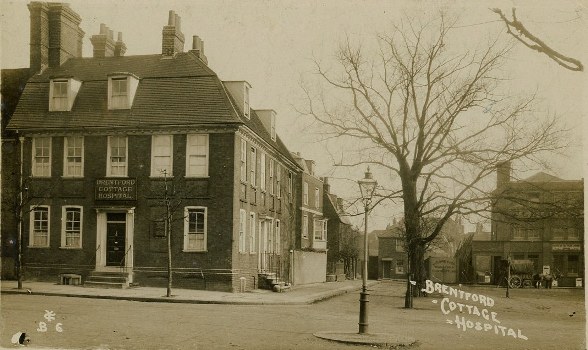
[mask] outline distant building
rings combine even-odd
[[[405,243],[406,237],[402,234],[401,223],[394,220],[393,225],[388,225],[386,229],[378,231],[377,235],[378,241],[378,278],[383,279],[397,279],[406,278],[406,274],[408,271],[408,256],[405,247]]]
[[[584,247],[583,180],[564,180],[542,172],[520,181],[511,181],[510,164],[505,162],[498,170],[496,194],[497,199],[492,205],[492,226],[490,239],[484,235],[478,235],[471,241],[471,260],[476,276],[491,276],[490,282],[495,284],[500,283],[505,274],[501,269],[504,260],[528,260],[532,262],[534,273],[548,272],[556,277],[559,286],[571,286],[582,285],[584,273]]]
[[[327,178],[323,178],[324,186],[323,200],[324,204],[323,208],[324,214],[327,219],[327,230],[328,234],[327,249],[327,275],[332,275],[335,280],[342,280],[348,278],[354,278],[357,270],[357,263],[359,256],[358,242],[360,237],[358,233],[353,227],[348,215],[345,211],[343,203],[343,199],[338,197],[330,191],[330,185]]]
[[[463,226],[460,219],[448,219],[439,234],[429,246],[425,254],[425,268],[428,278],[437,282],[454,283],[457,279],[456,269],[455,253],[462,239],[465,238]],[[378,233],[379,248],[378,249],[378,265],[379,271],[378,276],[383,279],[392,278],[405,278],[408,271],[408,255],[405,248],[404,224],[402,220],[395,221],[385,229]]]

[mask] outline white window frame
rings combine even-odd
[[[83,225],[83,206],[77,206],[69,205],[67,206],[62,206],[62,216],[61,223],[62,221],[61,236],[61,248],[68,249],[82,249]],[[79,210],[79,231],[76,233],[79,235],[78,240],[79,243],[76,245],[68,245],[67,242],[68,236],[68,232],[75,232],[68,229],[68,223],[69,223],[67,214],[70,209],[75,209]]]
[[[128,76],[113,76],[108,78],[108,107],[110,110],[125,109],[130,109],[130,80]],[[123,80],[126,91],[124,94],[119,92],[115,96],[114,82],[122,82]],[[119,105],[115,105],[117,100],[124,101],[124,104]]]
[[[261,190],[265,192],[266,188],[266,156],[265,152],[261,151],[260,158],[260,184]]]
[[[249,93],[249,88],[246,83],[244,86],[244,114],[246,118],[250,119],[250,112]]]
[[[247,218],[247,214],[245,210],[244,209],[240,209],[239,231],[238,238],[238,249],[239,253],[246,253],[246,236]]]
[[[46,205],[37,205],[30,207],[29,220],[29,243],[28,247],[33,248],[46,248],[50,247],[50,223],[51,213],[50,206]],[[46,221],[46,245],[41,245],[35,244],[35,232],[45,232],[36,229],[35,221]],[[46,209],[47,216],[46,220],[41,219],[37,220],[36,214],[41,211],[37,209]]]
[[[107,177],[126,177],[128,173],[128,136],[123,136],[117,135],[115,136],[108,136],[107,157]],[[124,163],[124,165],[117,165],[117,167],[124,167],[124,174],[114,174],[113,169],[114,164],[112,160],[112,138],[123,138],[125,142],[125,147],[124,162],[120,162],[121,164]]]
[[[302,237],[304,238],[308,238],[308,234],[309,218],[307,214],[304,214],[302,218]]]
[[[70,111],[69,95],[70,85],[69,79],[56,79],[50,81],[50,94],[49,111]],[[62,87],[65,85],[65,95],[56,93],[59,92],[64,92],[57,88],[58,85]],[[59,103],[56,102],[59,101]]]
[[[308,205],[309,201],[309,191],[308,184],[305,180],[305,182],[303,182],[303,203],[304,205]]]
[[[404,242],[400,239],[395,239],[395,250],[398,252],[403,252],[405,251],[404,246]]]
[[[519,227],[515,227],[513,230],[513,240],[520,241],[525,240],[525,233],[523,229]]]
[[[184,208],[184,243],[183,252],[207,252],[207,207],[201,206],[188,206]],[[202,212],[203,214],[203,233],[194,232],[190,232],[190,217],[189,215],[191,211]],[[202,247],[200,248],[189,247],[189,235],[203,235],[202,240]]]
[[[315,203],[315,208],[320,208],[320,191],[318,187],[315,187]]]
[[[152,135],[151,142],[151,177],[169,177],[173,176],[173,135],[169,134],[170,135]],[[167,164],[161,165],[155,160],[157,159],[166,161]],[[164,147],[160,147],[159,142],[164,142],[164,140],[167,145]],[[164,151],[167,146],[167,155]]]
[[[580,230],[571,227],[567,229],[567,240],[572,241],[576,241],[580,240]]]
[[[33,137],[32,142],[32,177],[51,177],[51,173],[52,153],[52,137]],[[48,145],[42,145],[41,148],[46,150],[48,154],[42,151],[42,155],[38,156],[37,153],[38,143],[42,140],[48,140]],[[47,161],[40,162],[41,159],[45,160]]]
[[[256,227],[257,223],[256,214],[255,212],[250,212],[250,220],[249,239],[249,253],[252,254],[256,252]]]
[[[270,195],[274,195],[274,186],[275,188],[274,179],[274,163],[275,163],[273,158],[270,158],[269,161],[269,191]]]
[[[250,160],[250,181],[252,186],[256,188],[256,181],[257,175],[256,171],[257,169],[256,165],[257,159],[257,151],[255,147],[251,146],[250,149],[250,155],[251,153]]]
[[[84,177],[84,136],[64,136],[64,167],[63,171],[64,177]],[[81,147],[71,146],[70,142],[72,139],[81,139]],[[70,171],[70,167],[78,168],[80,169],[79,174]],[[75,161],[71,161],[72,158],[80,158],[80,163],[78,167]],[[72,148],[74,149],[74,155],[70,156],[69,150]],[[75,155],[76,148],[79,148],[80,156]]]
[[[209,161],[210,143],[210,139],[209,134],[186,134],[186,177],[199,178],[205,178],[209,176]],[[195,161],[197,159],[204,159],[204,171],[199,172],[190,170],[192,166],[192,161]],[[196,150],[199,146],[204,148],[204,152]],[[204,140],[204,144],[198,144],[199,140]],[[196,141],[196,144],[192,145],[192,141]],[[194,146],[195,148],[190,147]]]
[[[281,165],[278,163],[276,163],[276,194],[277,198],[281,198]]]
[[[268,243],[267,241],[268,248],[267,252],[271,254],[275,253],[275,239],[274,232],[275,234],[274,225],[274,219],[272,218],[266,221],[266,225],[268,225],[268,233],[267,235],[268,239]]]
[[[323,225],[322,232],[323,230],[322,234],[323,240],[326,241],[328,240],[328,221],[329,220],[325,219],[322,224]]]
[[[313,222],[313,240],[316,241],[324,241],[324,239],[323,220],[318,219],[314,219]],[[318,237],[317,235],[318,232]]]
[[[241,182],[246,184],[247,182],[247,142],[243,139],[241,139],[241,144],[240,165],[240,178]]]
[[[276,114],[274,113],[272,113],[270,119],[271,140],[276,141],[276,136],[277,138],[276,131]]]

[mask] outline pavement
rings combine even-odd
[[[69,297],[109,299],[148,302],[160,302],[206,304],[264,305],[297,305],[310,304],[339,295],[359,291],[362,284],[362,280],[350,280],[335,282],[314,283],[306,285],[294,286],[291,290],[279,293],[268,290],[257,290],[241,293],[234,293],[211,291],[172,288],[172,297],[166,297],[166,288],[144,287],[135,287],[123,289],[96,288],[72,285],[63,285],[47,282],[23,281],[23,289],[16,289],[16,281],[0,280],[1,294],[26,294]],[[368,287],[378,283],[378,281],[368,281]]]

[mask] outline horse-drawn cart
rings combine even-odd
[[[512,288],[530,287],[533,286],[534,263],[531,260],[511,260],[509,265],[510,269],[509,286]]]

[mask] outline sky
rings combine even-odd
[[[100,23],[104,23],[116,32],[122,32],[128,55],[161,53],[161,28],[167,24],[168,10],[174,10],[182,19],[182,31],[186,37],[185,51],[190,49],[192,35],[198,35],[205,43],[205,52],[210,66],[222,80],[246,80],[252,85],[251,106],[255,109],[274,109],[277,113],[277,131],[291,151],[299,151],[304,158],[316,160],[318,175],[331,177],[331,191],[347,199],[358,197],[359,189],[351,180],[362,178],[364,169],[360,168],[342,171],[334,167],[320,135],[320,128],[297,112],[302,108],[300,83],[313,73],[313,58],[330,65],[339,44],[346,36],[368,45],[378,33],[386,33],[404,14],[416,18],[429,16],[441,10],[458,17],[456,50],[469,50],[495,36],[506,41],[510,40],[496,14],[490,11],[488,1],[327,1],[309,0],[287,1],[252,0],[188,1],[143,1],[115,0],[89,1],[71,0],[70,5],[82,18],[81,26],[84,31],[83,56],[92,57],[92,46],[88,38],[99,32]],[[522,177],[528,172],[543,170],[565,179],[582,178],[588,163],[581,135],[586,134],[587,86],[586,74],[566,70],[544,56],[516,44],[512,54],[503,70],[509,78],[507,85],[510,91],[536,93],[538,97],[537,114],[555,114],[570,131],[571,146],[564,155],[550,158],[550,169],[515,169]],[[516,7],[519,18],[531,32],[559,51],[588,65],[587,22],[587,1],[536,1],[531,2],[496,1],[491,4],[509,14],[512,7]],[[29,67],[29,13],[25,1],[0,0],[0,68]],[[401,215],[399,206],[391,203],[373,211],[369,229],[380,229]],[[374,172],[375,179],[390,175]]]

